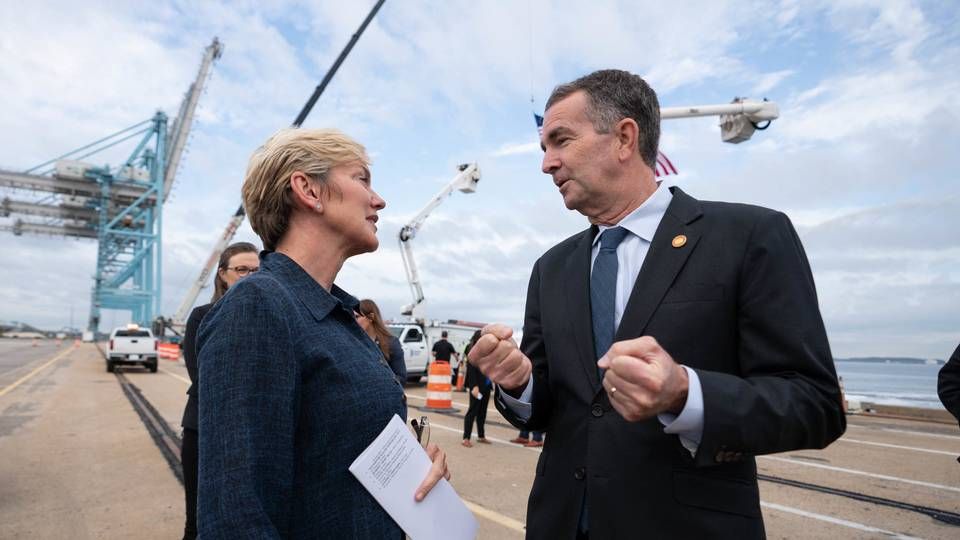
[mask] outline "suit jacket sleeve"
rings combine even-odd
[[[279,531],[285,528],[296,502],[289,499],[295,483],[294,446],[300,373],[295,346],[298,335],[293,335],[284,316],[285,308],[274,293],[241,281],[230,294],[219,301],[201,324],[198,343],[200,381],[200,424],[198,506],[199,530],[202,538],[280,538]]]
[[[209,305],[194,307],[189,316],[186,325],[182,344],[182,348],[184,359],[191,382],[191,387],[187,390],[190,394],[194,393],[197,385],[198,375],[196,344],[197,335],[199,327],[203,318],[209,309]]]
[[[704,396],[704,429],[696,460],[699,465],[714,465],[716,452],[727,451],[756,455],[805,448],[823,448],[842,434],[846,425],[833,361],[819,309],[813,277],[801,243],[787,217],[780,212],[772,212],[758,219],[746,247],[737,289],[738,365],[721,371],[697,370]]]
[[[948,361],[940,370],[938,378],[938,394],[946,409],[956,418],[960,421],[960,347],[959,345]]]
[[[389,345],[390,357],[389,355],[388,363],[391,369],[402,386],[406,382],[407,374],[403,350],[399,339],[391,336]]]
[[[499,397],[501,389],[497,387],[497,397],[494,401],[497,408],[510,423],[521,430],[536,431],[546,431],[547,424],[552,408],[552,399],[549,385],[547,355],[541,322],[540,307],[540,259],[534,265],[528,285],[523,333],[520,349],[531,361],[533,370],[531,376],[534,383],[531,400],[532,408],[531,415],[525,423],[510,409],[504,405]]]

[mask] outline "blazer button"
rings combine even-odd
[[[574,478],[577,480],[583,480],[585,477],[585,469],[584,467],[580,467],[575,470],[574,474]]]
[[[603,415],[603,412],[602,407],[598,404],[594,404],[592,407],[591,412],[592,416],[599,418]]]

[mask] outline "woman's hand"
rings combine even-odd
[[[480,398],[480,390],[479,386],[476,386],[471,389],[471,393],[474,398],[479,400]]]
[[[432,462],[431,468],[427,476],[418,488],[415,495],[415,500],[420,503],[441,478],[450,479],[450,474],[446,462],[446,454],[434,443],[429,443],[426,448],[427,453]]]

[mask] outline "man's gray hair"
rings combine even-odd
[[[622,70],[607,69],[596,71],[571,82],[559,85],[554,89],[546,103],[545,111],[559,101],[579,91],[585,92],[588,102],[586,113],[597,133],[609,133],[617,122],[625,118],[632,118],[639,125],[639,152],[644,162],[653,169],[656,169],[658,148],[660,133],[660,107],[656,93],[641,77]]]

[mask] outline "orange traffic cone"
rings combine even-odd
[[[457,412],[458,410],[452,407],[451,370],[449,362],[435,361],[429,365],[428,375],[425,410],[441,412]]]

